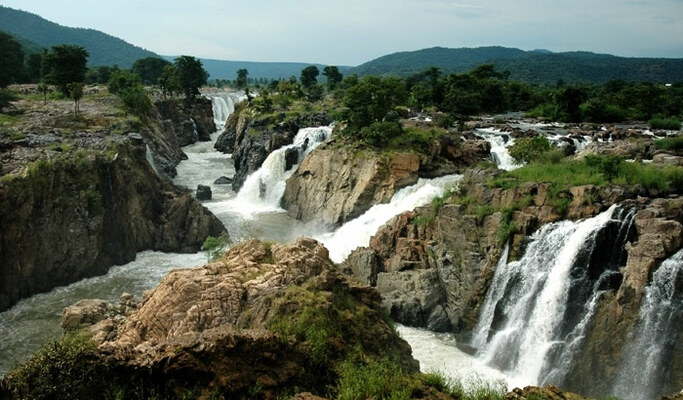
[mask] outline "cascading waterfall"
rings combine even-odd
[[[671,380],[667,372],[672,370],[674,350],[679,335],[683,335],[683,248],[671,257],[663,262],[653,275],[650,285],[644,289],[644,298],[640,308],[638,321],[628,346],[624,350],[625,355],[620,373],[615,381],[614,392],[618,397],[628,400],[643,400],[656,398]],[[681,388],[669,388],[670,392]]]
[[[492,128],[486,128],[482,129],[477,129],[474,133],[488,142],[491,146],[491,153],[492,161],[501,169],[508,171],[521,167],[521,165],[516,163],[509,153],[507,148],[514,143],[514,139],[508,134]]]
[[[478,349],[478,356],[487,363],[511,375],[512,385],[545,384],[550,383],[561,385],[571,363],[572,357],[585,335],[585,328],[592,317],[602,291],[619,286],[622,278],[617,269],[624,262],[623,245],[629,237],[634,214],[633,210],[622,210],[613,205],[610,209],[593,218],[578,222],[564,221],[546,225],[534,234],[522,258],[513,262],[500,261],[482,309],[472,342]],[[603,251],[606,246],[615,250],[608,252]]]
[[[362,215],[355,219],[348,222],[335,231],[317,236],[316,239],[322,242],[329,250],[330,259],[338,263],[342,262],[356,247],[368,245],[371,237],[385,223],[398,214],[408,211],[427,204],[433,199],[444,194],[449,189],[453,188],[461,179],[462,175],[451,175],[432,179],[421,179],[414,185],[402,189],[396,192],[388,204],[376,204]]]
[[[233,113],[235,109],[235,105],[247,98],[246,97],[237,93],[219,93],[215,94],[210,94],[206,96],[212,100],[212,104],[214,119],[218,131],[221,131],[227,120],[229,115]]]
[[[281,211],[280,202],[285,190],[286,180],[293,172],[295,168],[286,169],[286,156],[288,151],[295,149],[298,153],[298,163],[307,154],[329,137],[332,131],[332,126],[301,128],[290,145],[284,146],[271,152],[258,170],[249,175],[234,201],[234,207],[248,214],[260,212]]]

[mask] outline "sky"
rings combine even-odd
[[[397,51],[409,51],[438,46],[454,48],[498,45],[526,50],[543,49],[554,51],[588,51],[632,57],[660,57],[683,58],[683,0],[501,0],[461,1],[439,0],[240,0],[0,0],[1,5],[30,12],[61,25],[96,29],[161,55],[190,55],[203,58],[243,61],[299,62],[354,66]]]

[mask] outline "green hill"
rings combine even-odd
[[[123,68],[130,68],[134,61],[140,58],[158,56],[154,53],[128,43],[120,39],[96,30],[90,29],[65,27],[49,21],[37,15],[22,11],[0,6],[0,29],[24,40],[48,48],[55,45],[67,43],[82,46],[89,52],[88,66],[111,65],[118,65]]]
[[[568,83],[602,83],[614,79],[633,81],[666,82],[676,82],[683,81],[683,59],[651,58],[630,58],[584,52],[553,53],[546,50],[527,51],[494,46],[496,47],[464,48],[453,49],[438,47],[409,52],[392,53],[350,69],[346,72],[361,75],[392,75],[407,76],[434,66],[439,67],[445,73],[461,73],[466,72],[481,64],[494,64],[499,71],[510,71],[510,79],[540,84],[554,84],[560,79]]]

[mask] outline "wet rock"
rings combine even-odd
[[[285,155],[285,171],[288,171],[295,165],[299,162],[299,150],[296,148],[291,148],[286,150]]]
[[[211,200],[212,196],[212,192],[210,187],[205,185],[199,184],[196,191],[196,196],[195,194],[196,199],[202,201]]]
[[[228,177],[224,176],[221,176],[212,183],[219,185],[230,184],[232,183],[232,179]]]

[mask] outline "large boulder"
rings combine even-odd
[[[219,394],[227,398],[245,398],[258,390],[260,396],[269,399],[299,392],[325,394],[336,391],[345,367],[360,365],[390,365],[393,371],[409,374],[418,372],[418,363],[412,358],[410,348],[384,320],[379,294],[373,289],[350,280],[337,272],[324,247],[313,239],[301,238],[291,245],[269,244],[254,240],[235,246],[219,259],[201,268],[176,270],[168,274],[156,289],[147,294],[137,310],[127,317],[119,315],[99,321],[88,329],[97,348],[69,357],[81,357],[77,363],[64,362],[64,369],[84,367],[84,375],[62,370],[63,379],[59,386],[50,389],[59,393],[93,382],[102,382],[101,386],[92,385],[90,396],[99,397],[113,388],[124,391],[155,386],[160,395],[194,390],[195,397],[204,398]],[[28,396],[40,388],[20,385],[31,377],[33,366],[29,360],[26,369],[10,374],[0,386],[21,396]],[[97,372],[105,366],[108,372],[103,376]],[[79,381],[69,381],[67,377],[75,375]]]

